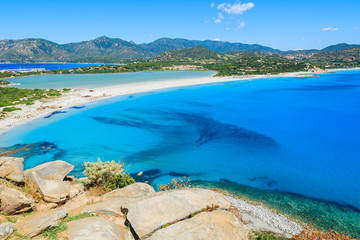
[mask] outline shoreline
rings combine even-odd
[[[22,125],[60,110],[64,110],[79,105],[86,104],[105,99],[139,93],[143,93],[160,90],[200,85],[241,81],[250,81],[255,79],[259,79],[285,77],[297,77],[307,73],[305,72],[294,72],[290,73],[285,73],[270,75],[230,76],[232,77],[212,77],[190,78],[170,80],[160,81],[153,81],[137,83],[116,85],[96,88],[86,88],[72,89],[69,93],[65,93],[61,96],[53,99],[39,100],[32,105],[16,105],[22,109],[10,113],[8,117],[0,120],[0,135],[4,134],[8,131],[14,128]]]

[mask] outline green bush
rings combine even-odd
[[[21,110],[21,108],[13,107],[5,107],[5,109],[4,107],[2,111],[5,112],[12,112],[17,110]]]
[[[124,163],[118,163],[114,161],[108,162],[102,162],[99,158],[97,162],[84,162],[85,168],[84,173],[88,178],[86,183],[92,186],[100,186],[110,190],[112,190],[123,187],[130,184],[135,183],[135,181],[129,174],[125,173],[124,167]]]

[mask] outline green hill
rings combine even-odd
[[[167,51],[157,56],[154,60],[161,61],[188,61],[209,60],[217,60],[223,58],[223,54],[218,53],[208,49],[202,46],[199,45],[191,48],[186,48],[179,50],[173,50]]]
[[[321,50],[322,51],[340,51],[349,49],[360,48],[360,45],[355,44],[351,44],[341,43],[342,44],[332,45]]]

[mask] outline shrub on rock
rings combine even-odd
[[[99,158],[97,162],[84,162],[85,168],[84,174],[89,178],[85,182],[91,186],[100,186],[112,190],[126,186],[130,184],[135,183],[135,181],[130,175],[125,172],[123,163],[118,163],[114,161],[108,162],[102,162]]]

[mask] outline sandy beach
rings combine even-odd
[[[162,81],[154,81],[130,84],[126,84],[90,89],[73,89],[69,92],[65,93],[61,96],[54,99],[48,99],[40,101],[36,101],[35,104],[29,106],[23,105],[16,105],[23,109],[12,112],[4,119],[0,120],[0,135],[11,129],[41,117],[43,117],[60,110],[108,98],[124,95],[128,95],[137,93],[141,93],[172,88],[182,87],[206,84],[241,81],[247,81],[262,78],[287,77],[296,77],[307,73],[303,72],[297,72],[295,73],[284,73],[276,75],[261,75],[243,76],[221,77],[209,77],[195,78],[181,79]]]

